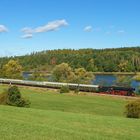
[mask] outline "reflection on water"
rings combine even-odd
[[[115,84],[116,78],[114,75],[96,75],[95,78],[95,80],[93,80],[93,84],[102,85],[108,86],[113,85]]]

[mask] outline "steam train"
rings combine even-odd
[[[135,96],[135,91],[134,93],[135,89],[136,88],[128,87],[114,86],[99,86],[99,93],[104,94],[118,95],[127,96]]]
[[[70,90],[74,90],[78,89],[80,91],[91,92],[95,92],[101,94],[107,94],[116,95],[129,96],[133,96],[135,95],[134,90],[135,92],[135,88],[129,87],[113,86],[107,86],[93,85],[79,84],[67,83],[51,82],[47,82],[31,81],[24,80],[10,79],[6,79],[0,78],[0,83],[2,84],[19,85],[30,86],[39,87],[50,88],[59,89],[63,86],[68,86]]]

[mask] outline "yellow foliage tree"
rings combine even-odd
[[[70,78],[71,79],[72,78],[74,74],[73,75],[72,69],[67,63],[63,63],[61,64],[54,67],[56,68],[54,68],[52,73],[55,81],[60,82],[68,82]]]
[[[53,71],[52,74],[54,78],[55,81],[60,82],[68,82],[75,83],[90,84],[91,80],[95,79],[94,78],[94,76],[92,72],[87,72],[84,68],[80,68],[76,69],[73,71],[71,67],[66,63],[62,63],[62,64],[56,66]]]
[[[14,60],[10,60],[8,63],[3,66],[2,70],[4,77],[9,78],[13,78],[14,79],[18,78],[22,78],[22,66],[20,65],[18,61]]]
[[[89,84],[91,83],[91,79],[92,81],[95,77],[92,72],[89,72],[87,71],[83,68],[77,68],[79,69],[75,69],[75,74],[77,81],[77,83],[88,84]]]
[[[122,60],[118,66],[120,72],[126,72],[128,67],[128,61],[126,60],[127,61],[124,60],[123,62]]]

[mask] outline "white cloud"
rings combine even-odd
[[[92,32],[93,31],[93,27],[91,26],[86,26],[84,29],[85,32]]]
[[[101,31],[101,28],[98,27],[94,28],[91,26],[86,26],[84,29],[85,32],[89,32],[96,31],[96,32]]]
[[[26,34],[22,36],[22,38],[27,39],[29,39],[33,37],[33,34]]]
[[[8,30],[4,25],[0,25],[0,33],[4,32],[8,32]]]
[[[25,28],[21,29],[22,32],[26,34],[31,34],[35,31],[34,30],[28,27],[23,27]]]
[[[33,29],[29,27],[23,27],[25,28],[21,29],[21,33],[22,32],[26,35],[24,35],[21,37],[26,39],[27,38],[32,38],[33,36],[33,34],[38,33],[47,32],[51,31],[55,31],[61,28],[62,27],[69,25],[68,24],[66,20],[64,19],[60,20],[54,20],[56,21],[49,22],[45,25],[39,27],[33,28]]]
[[[35,28],[35,30],[33,30],[37,33],[44,32],[54,31],[60,28],[61,27],[67,26],[68,24],[65,19],[61,20],[58,20],[47,23],[46,25]]]

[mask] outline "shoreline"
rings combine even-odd
[[[136,75],[140,73],[140,72],[93,72],[93,74],[100,75]]]

